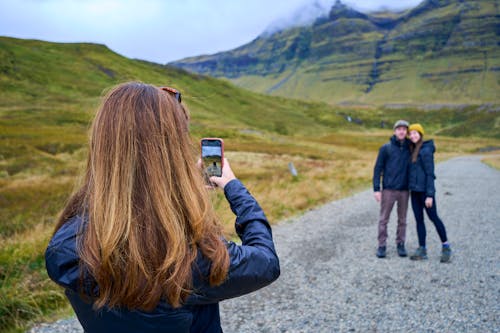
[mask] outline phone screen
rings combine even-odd
[[[223,141],[220,139],[201,139],[201,154],[204,171],[205,175],[209,177],[214,176],[222,177],[223,145]]]

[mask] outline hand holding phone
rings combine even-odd
[[[224,143],[222,139],[218,138],[203,138],[200,143],[201,145],[201,165],[206,182],[211,186],[217,185],[216,186],[223,189],[230,181],[236,178],[228,162],[224,157]]]
[[[208,178],[215,176],[220,177],[222,176],[222,172],[224,160],[224,144],[222,139],[218,138],[202,138],[201,141],[201,156],[203,171],[204,175]]]
[[[222,175],[221,177],[213,176],[209,178],[210,182],[220,188],[223,189],[231,180],[236,179],[236,177],[233,172],[231,168],[229,163],[225,157],[223,160],[224,167],[223,165]]]

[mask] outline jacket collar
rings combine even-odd
[[[409,145],[409,139],[405,138],[403,141],[399,141],[396,137],[397,136],[393,135],[390,140],[392,144],[393,144],[399,147],[404,146],[404,147],[408,147]]]

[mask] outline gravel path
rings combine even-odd
[[[481,163],[478,156],[456,158],[437,165],[437,195],[438,211],[445,224],[453,251],[452,263],[439,264],[440,242],[432,223],[426,221],[429,261],[415,262],[397,256],[394,243],[396,224],[394,214],[389,224],[388,258],[381,259],[375,258],[378,207],[370,190],[320,207],[292,220],[284,222],[274,228],[274,236],[281,261],[282,275],[274,284],[256,293],[221,303],[222,325],[226,333],[269,332],[500,332],[500,245],[499,241],[500,213],[500,172]],[[45,324],[34,328],[29,332],[82,332],[74,318],[49,325]],[[408,216],[407,247],[411,252],[418,246],[415,224],[410,207]]]

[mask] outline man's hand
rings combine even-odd
[[[381,202],[382,194],[380,191],[376,191],[375,193],[374,191],[374,197],[377,202]]]
[[[425,201],[425,205],[427,208],[431,208],[433,205],[433,198],[431,197],[427,197]]]

